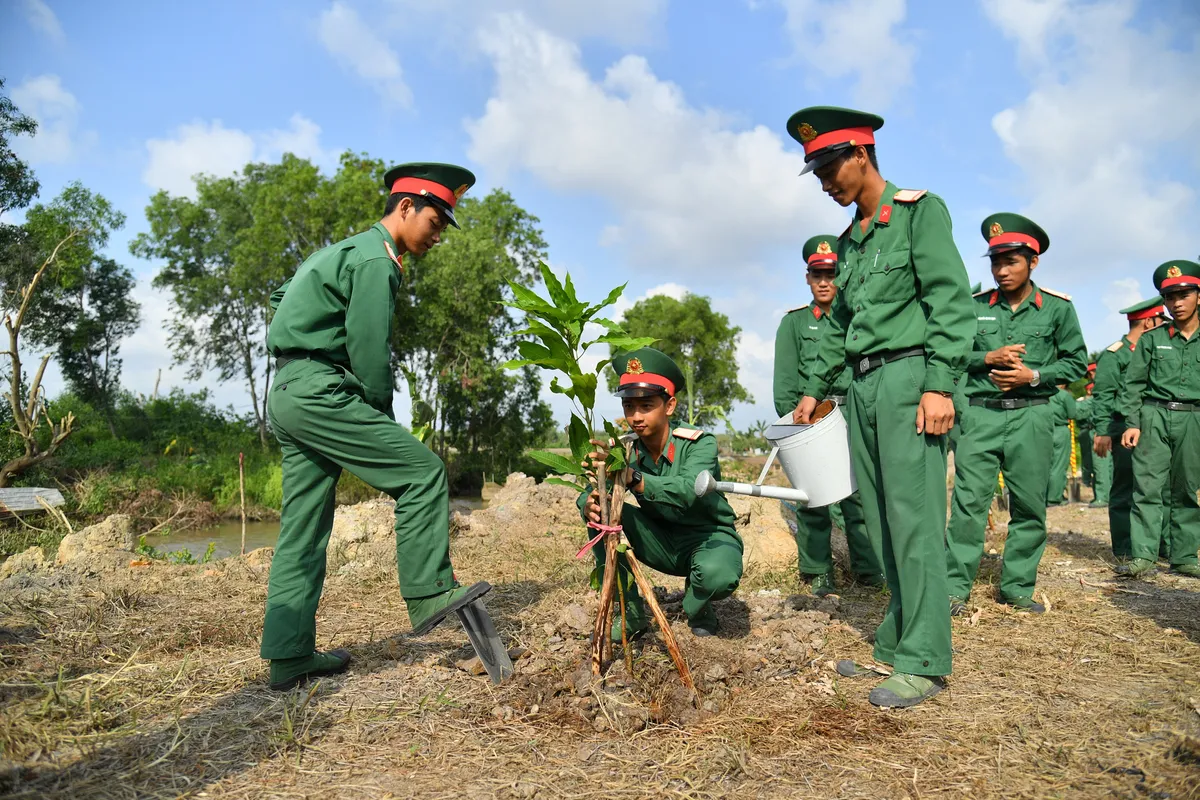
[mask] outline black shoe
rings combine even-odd
[[[967,599],[951,595],[949,596],[950,612],[951,616],[959,616],[965,613]]]

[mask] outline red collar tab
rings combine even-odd
[[[1173,338],[1176,334],[1176,329],[1174,325],[1170,325],[1168,328],[1169,337]]]
[[[814,304],[811,307],[814,318],[817,320],[821,319],[823,313],[818,305]]]
[[[831,131],[823,134],[815,135],[816,131],[809,127],[807,129],[802,126],[800,134],[806,156],[811,155],[828,147],[841,144],[848,144],[856,146],[874,144],[874,132],[869,126],[849,128]]]
[[[879,214],[879,222],[883,224],[889,223],[892,210],[892,205],[888,204],[881,207]]]
[[[1034,300],[1035,304],[1039,310],[1042,308],[1043,302],[1043,298],[1040,290],[1035,293]]]
[[[1040,254],[1040,246],[1038,242],[1034,237],[1019,233],[1013,232],[1004,232],[988,239],[989,249],[1007,245],[1016,245],[1029,247],[1035,253]]]
[[[673,463],[675,456],[676,443],[672,440],[669,444],[665,454],[668,462]]]
[[[448,187],[434,181],[413,177],[402,177],[394,181],[390,190],[392,194],[400,192],[422,195],[433,195],[454,209],[461,195]],[[461,193],[465,193],[467,187],[463,186]]]
[[[385,248],[389,256],[397,266],[402,274],[404,271],[404,266],[401,258],[395,254],[390,242],[384,241]]]
[[[988,302],[989,306],[994,306],[998,301],[1000,296],[998,290],[994,290],[991,294]]]

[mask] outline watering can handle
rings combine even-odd
[[[779,451],[779,446],[774,446],[764,467],[755,483],[757,485],[762,485]]]
[[[804,506],[808,506],[809,498],[807,493],[802,490],[792,488],[721,481],[717,481],[709,471],[705,470],[698,475],[694,487],[695,493],[699,498],[714,492],[728,493],[770,498],[790,501]]]

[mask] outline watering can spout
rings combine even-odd
[[[694,487],[697,497],[702,497],[714,492],[729,493],[791,501],[800,505],[808,505],[809,497],[803,490],[791,488],[724,481],[717,481],[709,471],[705,470],[698,475]]]

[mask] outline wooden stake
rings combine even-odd
[[[246,516],[245,493],[244,466],[244,452],[239,452],[239,480],[241,515],[241,555],[245,556],[246,550]]]
[[[695,691],[694,684],[689,669],[664,613],[659,606],[653,592],[653,586],[644,575],[633,551],[630,547],[625,554],[636,583],[650,609],[655,620],[658,625],[663,636],[664,642],[684,685],[690,690]]]

